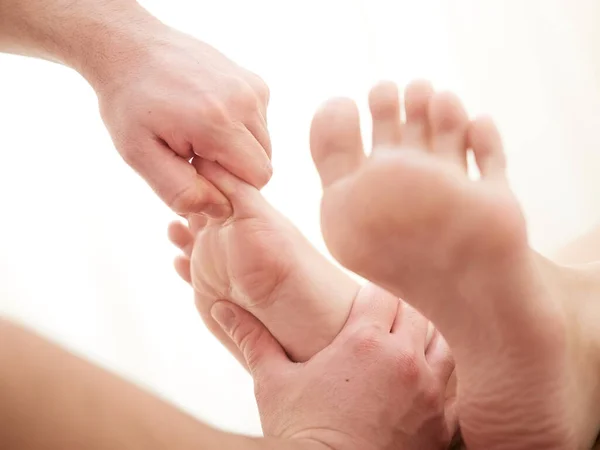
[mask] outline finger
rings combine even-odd
[[[441,381],[445,385],[447,384],[455,368],[455,363],[448,345],[443,337],[439,332],[435,332],[430,345],[425,355],[427,361],[436,379]]]
[[[225,301],[221,301],[214,304],[211,310],[211,314],[214,319],[230,337],[241,352],[254,379],[260,378],[263,374],[280,372],[290,361],[281,346],[262,323],[251,314],[238,306]]]
[[[236,176],[258,188],[262,188],[270,179],[272,174],[272,167],[269,159],[263,147],[243,124],[235,123],[226,129],[212,130],[213,137],[209,139],[206,135],[200,136],[193,143],[195,154],[203,158],[215,161]]]
[[[216,302],[214,293],[206,291],[202,286],[200,290],[194,290],[194,302],[196,309],[204,324],[211,333],[236,359],[244,368],[245,370],[249,371],[248,367],[242,354],[231,338],[215,320],[211,314],[211,309]]]
[[[174,266],[177,273],[184,281],[191,285],[190,259],[185,256],[177,256],[174,261]]]
[[[392,327],[392,333],[397,336],[397,341],[403,345],[419,351],[419,354],[424,354],[426,345],[428,325],[429,321],[410,305],[400,300],[400,305],[398,309],[398,313]]]
[[[168,236],[170,241],[183,252],[185,256],[189,258],[191,255],[194,242],[194,239],[189,227],[178,221],[173,221],[175,222],[170,223],[168,229]]]
[[[261,117],[263,124],[264,122],[264,126],[268,131],[268,110],[267,112],[268,104],[268,99],[266,103],[260,103],[259,101],[259,110]]]
[[[135,147],[126,148],[122,154],[127,163],[133,167],[149,184],[157,194],[172,210],[181,215],[185,216],[191,213],[197,213],[206,212],[210,214],[222,216],[230,214],[231,210],[229,203],[222,193],[202,177],[198,175],[195,169],[184,159],[178,156],[161,141],[153,138],[149,138],[142,142],[138,142]]]
[[[385,290],[371,283],[369,283],[360,289],[356,297],[349,317],[345,328],[351,328],[358,326],[370,325],[380,329],[384,332],[389,333],[397,313],[399,303],[397,298]]]
[[[432,342],[433,338],[436,334],[437,331],[435,327],[431,321],[428,321],[427,333],[426,335],[425,346],[425,350],[426,352],[429,348]]]
[[[449,450],[462,450],[466,448],[463,442],[461,431],[459,425],[459,420],[457,404],[455,397],[447,401],[446,402],[444,410],[445,410],[446,427],[448,431],[449,435],[453,436],[452,440],[449,446]]]
[[[267,119],[267,110],[270,100],[270,90],[268,86],[262,78],[254,73],[250,72],[247,72],[246,77],[246,81],[249,85],[258,99],[258,108],[266,123]]]
[[[254,115],[254,117],[246,122],[246,126],[247,130],[251,133],[256,140],[262,147],[270,160],[272,157],[272,148],[271,139],[268,130],[266,120],[260,113]]]
[[[191,161],[199,174],[200,174],[228,198],[233,210],[232,217],[239,219],[264,215],[269,213],[264,209],[270,206],[266,203],[259,190],[237,177],[217,163],[200,158],[195,158]]]

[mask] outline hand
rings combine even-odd
[[[321,443],[333,450],[447,449],[456,423],[451,413],[445,418],[444,397],[445,387],[453,369],[453,364],[444,341],[437,335],[426,350],[427,321],[408,305],[398,301],[397,307],[381,298],[387,294],[371,285],[359,293],[347,324],[331,345],[304,364],[291,363],[281,347],[258,320],[242,309],[226,302],[217,303],[212,310],[213,316],[239,347],[255,380],[256,395],[265,435],[287,439],[309,439]]]
[[[126,162],[144,178],[168,206],[181,215],[203,212],[218,218],[230,216],[231,208],[229,202],[212,184],[198,174],[189,162],[194,156],[217,162],[236,176],[259,188],[267,184],[272,172],[270,162],[271,148],[266,119],[269,91],[265,83],[256,75],[240,67],[210,46],[160,24],[149,31],[147,41],[113,60],[118,61],[102,79],[93,84],[98,94],[102,116],[118,150]]]

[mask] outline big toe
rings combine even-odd
[[[352,100],[346,99],[334,99],[326,103],[314,116],[311,127],[310,142],[312,156],[324,187],[328,186],[358,169],[365,159],[361,136],[359,114],[358,108]]]

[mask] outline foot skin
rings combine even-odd
[[[421,391],[426,393],[425,398],[421,399],[419,409],[413,414],[410,429],[405,429],[406,423],[398,424],[403,432],[398,435],[410,435],[403,448],[407,450],[440,449],[448,448],[456,432],[458,425],[456,414],[456,398],[451,380],[453,375],[454,363],[447,344],[441,335],[432,326],[430,322],[413,308],[377,286],[370,283],[360,288],[353,301],[352,309],[355,315],[360,309],[376,321],[372,324],[374,332],[382,332],[386,326],[390,333],[402,338],[398,345],[408,350],[409,356],[389,355],[400,364],[400,372],[410,372],[411,379],[403,381],[415,384],[414,392]],[[182,250],[183,254],[175,260],[175,269],[186,282],[191,283],[190,262],[189,256],[194,245],[192,233],[188,227],[175,221],[170,228],[170,237],[174,244]],[[231,353],[242,355],[240,351]],[[394,447],[398,446],[398,439]]]
[[[305,361],[331,343],[346,321],[360,285],[320,254],[288,220],[267,203],[259,191],[235,177],[215,163],[203,162],[195,164],[198,172],[226,195],[233,207],[233,216],[224,222],[196,217],[190,222],[197,236],[195,240],[187,227],[180,223],[172,224],[169,232],[171,240],[185,252],[176,262],[176,268],[182,277],[192,283],[195,289],[196,305],[203,319],[211,331],[238,357],[237,349],[210,316],[212,305],[219,300],[228,300],[249,311],[265,324],[295,361]],[[390,295],[390,301],[399,301]]]
[[[368,157],[363,153],[357,108],[350,100],[332,100],[314,118],[311,135],[312,155],[323,182],[322,231],[329,249],[342,265],[406,300],[428,317],[445,337],[455,357],[458,386],[458,409],[462,434],[469,449],[565,449],[590,448],[599,429],[600,408],[597,375],[599,369],[597,348],[582,326],[580,310],[591,294],[580,273],[556,266],[529,249],[524,217],[505,177],[505,160],[499,134],[490,119],[470,121],[459,99],[448,93],[435,93],[429,83],[412,83],[405,91],[406,120],[402,122],[398,89],[391,83],[381,83],[369,95],[373,123],[373,153]],[[473,152],[481,177],[471,181],[466,172],[467,149]]]

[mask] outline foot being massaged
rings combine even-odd
[[[0,51],[50,60],[77,70],[97,93],[101,115],[120,155],[183,220],[170,224],[169,238],[182,252],[175,262],[177,273],[193,287],[196,306],[204,324],[252,375],[264,437],[254,438],[226,432],[205,424],[142,389],[62,349],[9,320],[0,318],[0,445],[1,449],[46,450],[216,449],[221,450],[441,450],[451,448],[478,450],[586,450],[594,447],[600,430],[600,269],[600,230],[587,234],[550,259],[530,248],[525,217],[507,182],[505,157],[500,136],[491,118],[471,119],[456,95],[435,91],[430,83],[417,80],[400,91],[393,82],[383,82],[371,89],[372,144],[362,143],[358,109],[351,99],[333,99],[316,112],[311,124],[310,150],[323,187],[321,214],[323,238],[338,267],[316,250],[294,225],[267,202],[259,190],[271,179],[271,144],[266,119],[269,91],[263,79],[233,62],[212,47],[161,23],[133,0],[0,0]],[[472,155],[478,174],[471,177],[467,161]],[[359,284],[349,271],[366,280]]]

